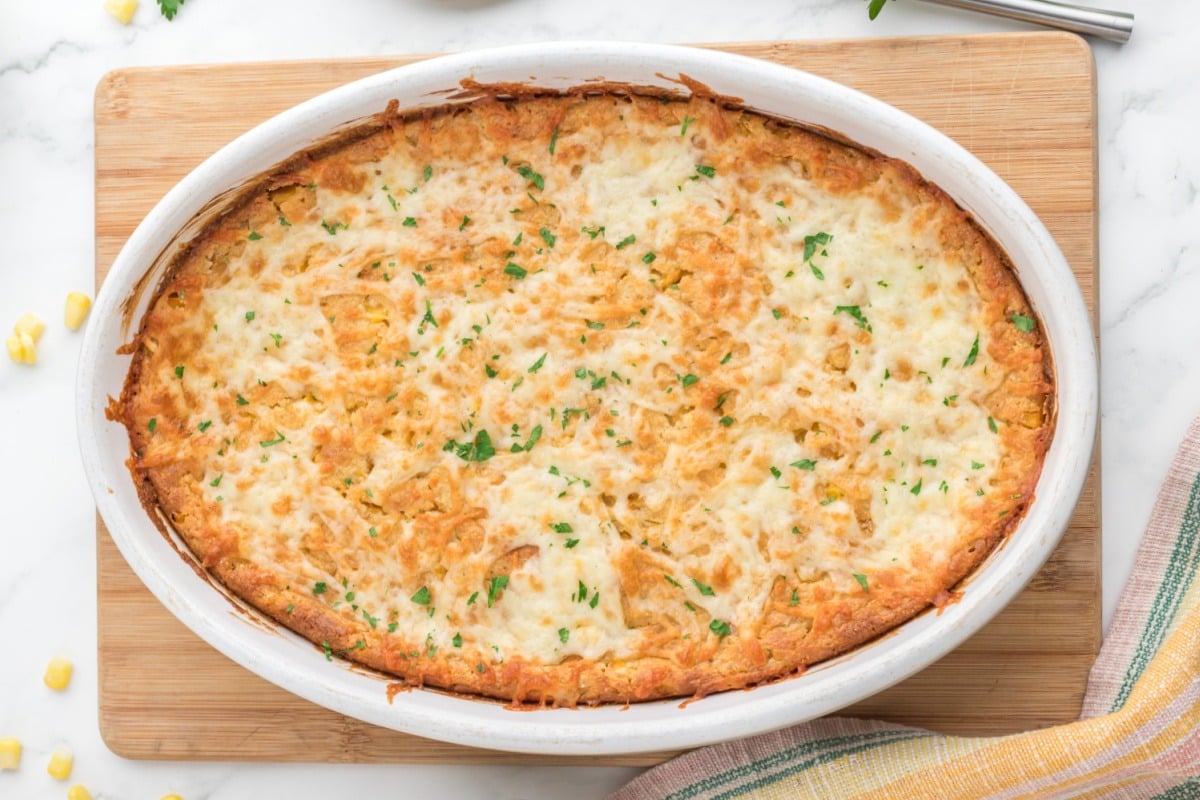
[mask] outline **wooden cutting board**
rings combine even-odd
[[[1094,68],[1085,42],[1067,34],[1031,34],[721,45],[722,49],[796,66],[869,92],[934,125],[971,150],[1011,184],[1041,217],[1063,249],[1094,312],[1096,265],[1096,154]],[[164,609],[128,568],[102,525],[98,525],[99,716],[102,733],[111,750],[128,758],[364,762],[653,764],[672,754],[666,752],[619,758],[549,758],[514,755],[454,746],[374,727],[310,704],[242,669],[203,643]],[[962,734],[1000,734],[1074,720],[1100,639],[1099,486],[1095,464],[1063,543],[1022,595],[977,635],[932,667],[847,712]],[[304,99],[356,78],[417,59],[408,56],[347,60],[124,69],[106,75],[97,88],[95,110],[97,284],[142,216],[185,173],[237,134]]]

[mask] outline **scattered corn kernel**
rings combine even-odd
[[[31,365],[37,362],[36,346],[34,340],[28,333],[18,332],[6,338],[6,345],[9,356],[14,362]]]
[[[70,776],[73,766],[73,754],[67,750],[61,749],[56,749],[52,754],[48,763],[47,771],[50,776],[58,780],[63,781],[67,780]]]
[[[61,691],[67,688],[73,674],[73,665],[71,661],[60,657],[53,657],[49,663],[44,674],[44,682],[46,686],[57,691]]]
[[[18,739],[12,738],[0,738],[0,770],[14,771],[19,767],[22,751],[22,744]]]
[[[93,800],[92,796],[87,788],[80,784],[76,784],[69,788],[67,794],[67,800]]]
[[[66,326],[73,331],[77,330],[81,327],[89,312],[92,302],[88,296],[80,292],[70,292],[66,299],[64,319]]]
[[[33,342],[36,343],[45,329],[45,325],[39,317],[32,313],[25,313],[17,322],[14,326],[14,332],[18,334],[24,333],[29,335]]]
[[[128,25],[131,21],[138,7],[138,0],[106,0],[104,4],[104,9],[124,25]]]

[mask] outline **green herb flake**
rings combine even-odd
[[[543,353],[541,357],[536,360],[527,370],[528,373],[535,374],[541,369],[544,364],[547,357],[548,353]]]
[[[700,380],[700,377],[690,373],[681,377],[680,381],[683,387],[688,387],[696,383]]]
[[[714,167],[706,165],[697,164],[695,167],[695,171],[699,174],[712,179],[715,175],[716,171]]]
[[[816,461],[809,459],[803,459],[790,463],[789,466],[799,469],[809,471],[814,471],[816,466]]]
[[[251,232],[246,238],[251,241],[256,241],[262,239],[262,235],[256,232]]]
[[[561,643],[568,643],[570,632],[566,627],[558,629],[558,635]]]
[[[691,578],[691,581],[695,586],[702,596],[715,596],[714,590],[709,586],[694,578]]]
[[[348,224],[339,222],[330,223],[324,220],[322,220],[320,224],[329,235],[335,235],[339,229],[343,230],[348,229]]]
[[[719,421],[722,426],[727,427],[731,426],[735,421],[733,417],[727,416],[723,416]]]
[[[493,576],[489,582],[487,602],[487,607],[491,608],[498,598],[500,593],[508,584],[509,580],[509,576]]]
[[[410,598],[412,602],[422,606],[428,606],[431,601],[431,593],[427,586],[423,586],[413,594]]]
[[[151,435],[155,433],[157,426],[157,422],[156,418],[151,418],[147,425],[148,430]]]
[[[615,250],[620,250],[636,242],[636,234],[630,234],[618,242],[615,246]]]
[[[403,220],[402,225],[406,227],[418,227],[418,221],[413,217],[409,216]]]
[[[669,584],[677,588],[683,588],[682,584],[669,575],[664,573],[663,577]]]
[[[256,316],[256,311],[247,311],[244,316],[246,323],[250,322],[254,320]]]
[[[539,232],[540,236],[547,245],[552,248],[555,246],[557,239],[556,235],[551,232],[548,228],[542,227]]]
[[[716,619],[713,619],[710,623],[709,630],[720,638],[723,638],[731,634],[731,628],[728,622]]]
[[[185,369],[183,365],[177,365],[174,369],[174,373],[178,379],[182,379],[184,374],[184,369]]]
[[[212,480],[209,485],[213,487],[219,487],[223,477],[223,473],[222,473]]]
[[[998,426],[996,422],[993,417],[989,416],[988,419],[988,426],[990,431],[995,434],[998,434]]]
[[[963,364],[963,367],[969,367],[975,363],[979,352],[980,335],[977,333],[970,350]]]
[[[1026,333],[1032,332],[1036,324],[1033,317],[1017,314],[1012,314],[1009,318],[1015,327],[1019,330]]]
[[[545,189],[544,177],[528,166],[522,166],[517,168],[517,172],[521,177],[534,184],[540,191]]]
[[[542,426],[539,424],[532,429],[524,447],[524,452],[529,452],[541,437],[542,433]]]
[[[858,305],[854,305],[842,306],[840,305],[835,307],[834,314],[835,316],[841,313],[845,313],[855,320],[857,326],[862,329],[872,332],[871,326]]]
[[[647,251],[642,257],[643,263],[649,264],[654,262],[657,257],[655,253],[651,251]]]
[[[237,394],[236,401],[237,405],[248,405],[248,401],[240,394]]]
[[[549,154],[553,156],[555,154],[556,146],[559,134],[559,130],[557,126],[552,133],[549,144],[548,149]]]
[[[856,573],[852,573],[853,577],[860,585],[864,592],[869,592],[868,581],[866,574]]]
[[[689,126],[693,123],[697,121],[696,118],[692,118],[685,114],[681,125],[680,132],[680,137],[685,136]]]
[[[203,433],[213,424],[211,420],[206,420],[198,425],[198,430]]]
[[[573,532],[573,528],[570,523],[564,522],[558,522],[556,523],[551,523],[550,526],[556,533],[569,533]]]
[[[984,468],[985,465],[982,463],[971,460],[971,468],[974,470],[978,470]]]
[[[325,582],[317,582],[314,586],[312,591],[314,595],[321,595],[327,592],[327,586]]]
[[[923,482],[923,478],[918,480],[916,484],[909,491],[914,495],[918,495],[920,494]]]
[[[573,549],[580,541],[579,539],[571,538],[564,543],[564,547],[567,549]]]
[[[513,262],[508,262],[503,271],[518,280],[524,279],[528,273],[526,269]]]
[[[286,441],[284,434],[277,429],[276,432],[276,437],[270,440],[260,441],[260,446],[264,448],[273,446]]]

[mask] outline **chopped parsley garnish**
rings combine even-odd
[[[723,416],[719,421],[722,426],[727,427],[731,426],[735,421],[733,417],[727,416]]]
[[[812,235],[808,235],[804,237],[805,247],[803,257],[803,261],[810,261],[817,252],[819,248],[823,248],[832,241],[833,236],[825,232],[819,232]],[[827,252],[822,250],[821,255],[827,255]]]
[[[184,372],[184,365],[178,365],[174,368],[174,372],[177,378],[182,379]]]
[[[866,330],[872,332],[871,326],[858,305],[852,305],[848,306],[836,306],[834,312],[835,317],[838,313],[845,313],[854,319],[858,327]]]
[[[668,583],[677,588],[683,588],[682,584],[670,576],[664,573],[663,577]]]
[[[883,432],[880,430],[873,435],[869,441],[871,443],[875,443],[881,436]]]
[[[598,591],[593,594],[591,599],[588,604],[590,608],[595,609],[599,603],[599,599],[600,595]]]
[[[259,240],[263,238],[260,233],[255,232],[251,232],[248,236],[248,240],[253,241]]]
[[[244,315],[246,322],[250,322],[254,320],[256,315],[256,311],[247,311]]]
[[[286,441],[285,436],[277,428],[276,433],[276,437],[270,440],[260,441],[260,445],[265,448],[273,446]]]
[[[529,452],[541,437],[543,428],[539,423],[531,431],[524,447],[524,452]]]
[[[495,450],[490,435],[486,429],[480,429],[476,434],[473,440],[460,444],[453,440],[448,441],[442,449],[447,452],[452,451],[460,458],[469,462],[484,462],[495,455]]]
[[[616,250],[620,250],[636,242],[636,234],[630,234],[618,242],[615,247]]]
[[[272,339],[275,345],[276,349],[281,348],[282,335],[278,333],[270,333],[269,335]]]
[[[204,432],[213,424],[211,420],[206,420],[198,425],[198,429],[200,432]]]
[[[603,330],[605,327],[604,323],[587,320],[585,320],[585,324],[589,329],[598,330]]]
[[[694,578],[690,579],[702,596],[715,596],[715,593],[711,587]]]
[[[1013,314],[1009,318],[1016,328],[1021,331],[1027,333],[1032,331],[1035,326],[1035,320],[1031,317],[1017,314]]]
[[[475,592],[470,595],[467,601],[466,605],[474,605],[478,597],[479,592]]]
[[[570,523],[564,522],[557,522],[550,525],[553,530],[558,533],[569,533],[573,532],[573,528]]]
[[[868,580],[866,575],[859,573],[852,573],[853,577],[860,585],[864,592],[869,592],[868,584]]]
[[[215,487],[219,487],[224,474],[220,474],[210,482],[210,486]]]
[[[461,633],[456,633],[452,640],[452,645],[456,648],[461,648],[463,643]]]
[[[679,378],[683,387],[688,387],[698,382],[700,378],[693,374],[690,373]]]
[[[326,231],[330,235],[335,235],[339,229],[343,230],[348,229],[348,225],[345,223],[337,222],[333,223],[329,223],[324,220],[322,220],[320,224]]]
[[[680,134],[681,137],[685,135],[690,124],[697,121],[696,119],[690,117],[685,114],[681,125]]]
[[[458,229],[460,232],[464,230],[467,225],[471,223],[472,219],[468,216],[464,215]]]
[[[320,595],[324,594],[327,590],[327,586],[325,582],[316,582],[313,588],[313,595]]]
[[[716,171],[714,167],[706,165],[697,164],[695,167],[696,172],[709,178],[713,178]]]
[[[993,433],[998,433],[998,427],[996,422],[993,417],[989,416],[988,419],[988,424],[989,430]]]
[[[534,374],[538,372],[544,364],[547,357],[548,353],[543,353],[541,357],[536,360],[527,370],[528,373]]]
[[[530,166],[522,166],[517,168],[517,171],[520,176],[531,182],[540,190],[544,190],[545,185],[543,176],[535,171]]]
[[[719,638],[723,638],[731,634],[731,627],[727,622],[717,619],[713,619],[710,623],[709,627],[711,632],[718,636]]]
[[[572,549],[578,544],[580,540],[575,538],[570,538],[565,542],[564,547],[568,549]]]
[[[524,279],[528,273],[526,269],[513,262],[509,262],[504,269],[504,273],[514,277],[516,280]]]
[[[539,232],[539,234],[549,247],[554,248],[557,238],[548,228],[542,227]]]
[[[147,426],[149,433],[153,435],[155,433],[157,426],[157,422],[156,418],[151,418],[149,421]]]
[[[643,255],[642,259],[643,263],[649,264],[654,262],[657,257],[655,253],[651,251],[649,251]]]
[[[768,468],[774,478],[778,479],[781,477],[782,473],[778,468],[772,465]]]
[[[777,308],[772,308],[771,311],[773,317],[777,320],[781,318],[783,314],[781,310]]]
[[[431,601],[431,593],[427,586],[423,586],[409,598],[416,604],[424,606],[428,606]]]
[[[977,358],[979,352],[980,336],[977,334],[970,350],[963,364],[964,367],[968,367],[974,364]]]
[[[926,459],[920,462],[924,465],[937,467],[938,461],[935,457],[930,459]]]
[[[558,629],[558,634],[560,641],[564,644],[568,642],[570,633],[566,627]]]
[[[923,482],[923,478],[918,480],[916,484],[910,490],[913,495],[918,495],[920,494]]]
[[[592,227],[584,226],[580,229],[593,240],[605,232],[605,226],[594,226]]]
[[[489,378],[493,378],[498,375],[498,371],[496,370],[488,364],[485,364],[485,372]]]
[[[487,604],[489,608],[493,606],[500,593],[508,584],[509,580],[508,576],[493,576],[489,582]]]
[[[419,222],[413,217],[409,216],[403,220],[402,225],[406,227],[417,227]]]
[[[552,133],[548,149],[550,156],[555,154],[556,145],[559,134],[559,130],[557,126]]]
[[[982,463],[971,460],[971,469],[976,470],[982,469],[985,465]]]
[[[808,459],[803,459],[790,463],[789,466],[803,470],[811,471],[815,470],[816,461]]]
[[[236,401],[237,405],[248,405],[248,401],[239,393],[236,397]]]
[[[425,302],[426,309],[425,313],[418,327],[418,333],[423,335],[424,327],[427,324],[431,325],[435,328],[440,327],[432,311],[430,302],[427,298]]]

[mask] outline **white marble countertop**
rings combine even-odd
[[[0,772],[0,798],[62,798],[67,787],[48,778],[44,768],[51,749],[64,745],[76,753],[73,781],[86,784],[97,798],[159,797],[173,790],[189,800],[253,797],[381,796],[473,798],[599,798],[637,773],[633,769],[577,768],[287,765],[131,762],[112,755],[103,744],[97,726],[94,526],[92,505],[76,452],[72,385],[80,339],[59,323],[66,292],[93,289],[93,185],[92,94],[102,73],[123,66],[436,52],[551,39],[614,39],[667,42],[824,38],[1022,30],[1029,26],[907,0],[891,3],[873,24],[862,0],[758,0],[753,4],[697,0],[585,3],[542,0],[360,0],[354,3],[236,3],[231,0],[190,0],[172,23],[160,17],[152,0],[144,0],[131,26],[123,27],[103,12],[101,0],[42,3],[0,0],[0,218],[0,324],[4,335],[21,314],[32,310],[49,322],[36,368],[0,360],[0,622],[7,654],[0,661],[0,737],[16,736],[26,744],[23,765],[17,773]],[[1182,0],[1137,4],[1129,0],[1104,0],[1109,7],[1139,13],[1133,39],[1124,47],[1095,42],[1099,99],[1104,616],[1107,625],[1160,482],[1179,439],[1200,407],[1200,202],[1200,81],[1200,50],[1193,39],[1200,26],[1200,4]],[[52,693],[40,684],[46,661],[57,653],[75,661],[75,679],[67,693]]]

